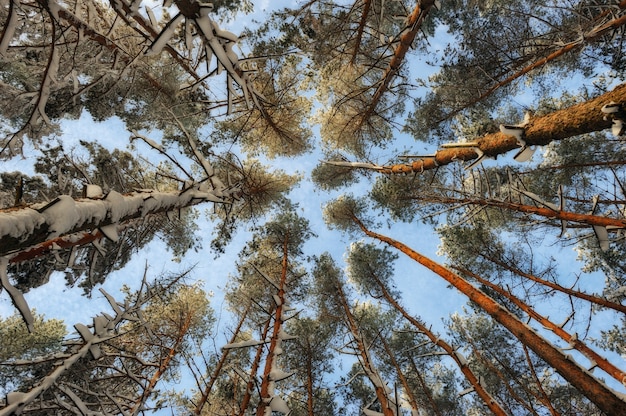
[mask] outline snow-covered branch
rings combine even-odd
[[[96,231],[102,227],[144,217],[151,214],[173,211],[203,202],[223,203],[227,201],[205,186],[195,184],[182,191],[163,192],[151,191],[134,192],[124,195],[112,190],[104,199],[74,199],[64,194],[47,204],[37,204],[24,208],[0,211],[0,256],[13,255],[27,248],[54,238],[87,230]],[[226,192],[222,191],[221,196],[228,197]]]

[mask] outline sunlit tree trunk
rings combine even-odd
[[[531,118],[529,124],[525,126],[523,138],[527,145],[546,145],[550,142],[610,128],[613,122],[609,119],[605,120],[605,114],[600,110],[603,106],[612,102],[626,105],[626,84],[622,84],[611,91],[588,101],[542,116]],[[475,140],[475,147],[460,147],[439,149],[433,157],[422,158],[411,163],[383,166],[368,163],[331,161],[325,162],[338,166],[373,170],[386,174],[420,173],[426,170],[436,169],[437,167],[455,162],[474,160],[480,156],[473,148],[478,148],[486,157],[495,157],[520,147],[515,137],[505,135],[498,131]]]
[[[443,349],[453,360],[457,365],[462,373],[473,388],[476,393],[490,410],[496,415],[506,416],[508,414],[489,392],[486,391],[475,374],[469,366],[465,358],[454,348],[439,336],[432,332],[429,328],[407,312],[394,298],[380,279],[374,277],[383,295],[384,299],[408,321],[431,340],[433,344]],[[428,389],[424,386],[425,392]]]
[[[336,294],[345,314],[345,319],[352,336],[360,362],[367,376],[370,380],[374,388],[376,396],[381,406],[384,416],[395,416],[394,408],[385,388],[382,384],[383,382],[372,360],[367,347],[361,335],[356,321],[348,303],[347,298],[343,290],[342,285],[339,281],[336,287],[337,292]]]
[[[467,270],[457,267],[453,267],[458,271],[471,277],[481,284],[486,286],[505,297],[527,314],[530,317],[552,332],[566,342],[572,347],[582,353],[585,357],[589,359],[592,365],[596,365],[620,383],[626,380],[626,374],[590,348],[574,334],[570,334],[561,327],[537,312],[531,307],[518,298],[499,286]]]
[[[426,267],[441,277],[467,296],[481,308],[506,328],[560,374],[570,383],[603,411],[609,414],[619,414],[626,413],[626,402],[618,396],[604,384],[593,377],[569,358],[491,298],[458,275],[430,259],[416,252],[404,244],[383,235],[370,231],[358,218],[353,216],[353,220],[366,235],[385,243],[397,249],[412,259]]]
[[[146,401],[153,392],[158,382],[169,367],[172,360],[180,351],[180,347],[192,323],[193,316],[190,312],[184,319],[177,335],[174,343],[167,351],[166,355],[161,361],[157,370],[152,376],[142,394],[135,402],[130,412],[131,415],[137,415],[141,410]]]
[[[618,28],[626,23],[626,16],[621,16],[591,29],[574,41],[568,43],[552,52],[546,56],[524,67],[501,81],[496,83],[485,91],[481,93],[478,97],[465,104],[461,107],[447,114],[444,119],[438,120],[439,123],[448,119],[462,111],[490,96],[493,93],[500,88],[507,85],[530,72],[547,64],[570,52],[583,48],[590,42],[597,40],[607,33]],[[624,1],[618,7],[625,8]],[[600,15],[604,16],[606,11]]]
[[[238,416],[244,416],[250,403],[255,385],[256,375],[263,356],[264,347],[263,343],[257,347],[254,359],[251,366],[248,380],[247,380],[245,392],[240,403]],[[263,331],[261,335],[261,339],[265,339],[269,332],[271,325],[271,319],[268,319],[265,324]]]
[[[282,267],[277,296],[278,300],[274,316],[274,321],[270,343],[265,363],[260,390],[260,399],[256,414],[259,416],[263,416],[266,408],[272,398],[270,393],[271,373],[274,368],[276,358],[276,349],[279,344],[279,340],[283,325],[283,310],[285,302],[285,292],[287,280],[288,264],[288,253],[289,233],[284,235],[282,259]]]
[[[619,304],[597,296],[582,292],[566,287],[560,285],[538,277],[533,274],[525,272],[501,259],[495,257],[481,252],[482,253],[477,253],[477,255],[517,275],[532,281],[536,282],[552,289],[576,298],[582,299],[600,306],[615,310],[619,312],[626,313],[626,305]]]
[[[210,395],[214,385],[221,373],[223,367],[226,362],[231,349],[224,349],[209,379],[203,389],[201,395],[196,404],[194,410],[194,415],[200,415],[204,406]],[[244,322],[247,317],[247,313],[249,309],[249,305],[242,315],[233,333],[229,342],[231,344],[235,342],[240,332]]]
[[[126,196],[112,191],[105,199],[79,199],[75,200],[68,196],[64,195],[47,204],[34,205],[30,207],[5,209],[0,211],[0,221],[3,225],[0,236],[0,256],[19,255],[18,259],[25,260],[49,251],[58,247],[62,248],[93,241],[92,237],[85,234],[76,234],[88,230],[102,236],[101,228],[120,224],[152,214],[173,211],[208,201],[221,202],[221,198],[214,196],[212,192],[202,191],[196,186],[195,190],[168,192],[135,192]],[[26,250],[33,246],[33,250]]]
[[[395,357],[394,353],[391,349],[388,343],[385,339],[381,337],[380,341],[392,364],[395,370],[399,380],[407,397],[411,410],[415,412],[419,412],[419,406],[412,389],[410,387],[407,379],[398,362]]]

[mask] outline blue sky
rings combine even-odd
[[[123,285],[138,287],[147,264],[149,277],[180,271],[195,265],[191,278],[204,282],[205,291],[213,291],[212,305],[218,315],[223,304],[222,291],[230,274],[234,274],[237,255],[249,236],[245,230],[240,230],[224,255],[216,259],[208,250],[213,225],[201,215],[200,228],[206,236],[203,251],[188,253],[180,263],[175,263],[163,242],[156,240],[137,253],[125,268],[110,275],[102,287],[113,296],[121,297],[119,290]],[[395,284],[403,296],[403,303],[408,310],[433,326],[435,332],[445,333],[443,321],[453,313],[461,311],[468,299],[451,288],[440,278],[401,254],[396,264]],[[81,288],[67,288],[62,273],[54,273],[48,284],[28,292],[25,296],[31,307],[51,318],[62,318],[70,330],[72,325],[79,322],[90,323],[93,316],[103,311],[109,313],[109,305],[96,289],[91,299],[83,298]],[[304,181],[291,192],[290,197],[300,204],[301,213],[309,219],[312,229],[319,236],[306,244],[307,254],[319,254],[328,250],[336,260],[341,261],[348,246],[353,241],[350,237],[328,229],[323,222],[321,206],[338,193],[327,194],[316,190],[306,176]],[[59,139],[68,149],[82,140],[98,142],[108,148],[126,148],[130,134],[119,119],[111,119],[104,123],[95,123],[86,113],[79,120],[62,122],[63,132]],[[439,242],[437,235],[429,225],[397,223],[381,232],[405,243],[428,257],[436,258]],[[564,267],[564,278],[572,278],[580,269],[580,263],[576,263],[576,253],[570,248],[559,248],[556,235],[547,239],[546,255],[556,256]],[[322,156],[319,151],[302,157],[264,162],[289,173],[310,172]],[[3,171],[19,170],[27,174],[33,173],[29,164],[37,150],[25,148],[25,159],[18,157],[1,165]],[[400,149],[407,148],[418,153],[429,152],[428,146],[414,142],[408,135],[397,132],[394,147]],[[562,321],[569,312],[566,308],[546,303],[537,307],[557,322]],[[0,315],[5,317],[15,312],[5,292],[0,294]],[[239,19],[224,26],[234,31],[262,15],[256,14]],[[368,186],[367,182],[351,189],[356,195],[364,193]],[[506,165],[514,163],[511,157],[505,156],[492,163]],[[601,279],[596,283],[603,284],[602,277],[592,276],[585,282],[591,287],[595,286],[594,278]],[[256,2],[260,10],[269,9],[270,1]],[[137,149],[143,154],[149,154],[146,146],[137,143]],[[445,28],[438,31],[439,36],[445,36]],[[157,134],[148,134],[151,138],[159,140]],[[392,157],[392,151],[385,151],[385,155]],[[533,157],[541,158],[540,151]],[[274,7],[283,3],[270,3]],[[386,160],[375,161],[383,164]],[[431,43],[437,43],[437,37]]]

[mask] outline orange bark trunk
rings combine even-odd
[[[200,415],[205,404],[212,390],[213,386],[217,380],[225,363],[231,349],[227,349],[223,350],[222,354],[212,374],[203,391],[201,396],[196,405],[194,412],[195,415]],[[232,336],[228,343],[231,344],[235,342],[238,335],[249,310],[249,306],[242,315]]]
[[[371,361],[367,348],[364,343],[359,331],[358,326],[351,311],[341,283],[337,283],[337,295],[343,307],[349,329],[352,334],[353,339],[356,344],[356,348],[362,366],[375,389],[375,393],[383,411],[383,416],[396,416],[386,392],[383,386],[381,386],[382,380],[379,376],[377,381],[371,378],[376,376],[378,373],[374,365]]]
[[[585,34],[579,39],[569,43],[551,53],[543,58],[536,61],[489,88],[478,97],[465,104],[460,108],[455,110],[448,114],[442,119],[437,121],[440,122],[446,120],[467,108],[481,101],[490,95],[498,89],[525,75],[533,70],[553,61],[571,51],[584,47],[586,43],[597,39],[608,32],[626,24],[626,16],[621,16],[591,30]],[[605,15],[604,11],[598,18]],[[620,3],[620,8],[624,7]]]
[[[407,52],[413,43],[414,40],[421,27],[422,22],[434,4],[433,0],[419,1],[412,13],[407,18],[406,28],[404,32],[400,34],[400,40],[389,63],[383,75],[366,111],[362,114],[359,125],[363,125],[366,121],[374,112],[382,96],[387,90],[393,78],[398,72]]]
[[[429,338],[433,343],[441,348],[453,359],[467,380],[474,389],[477,394],[491,411],[497,416],[506,416],[508,413],[502,407],[484,388],[480,383],[478,378],[467,364],[467,362],[458,355],[453,347],[432,332],[429,328],[424,325],[417,319],[410,315],[391,295],[380,279],[376,278],[377,283],[382,291],[383,296],[388,303],[421,332]]]
[[[542,206],[537,206],[484,198],[433,198],[431,201],[446,204],[465,204],[496,207],[524,213],[528,214],[532,214],[544,217],[590,225],[609,227],[626,228],[626,219],[618,219],[595,215],[577,213],[557,210]]]
[[[524,139],[528,145],[546,145],[550,142],[610,128],[612,124],[611,120],[604,120],[604,115],[601,110],[602,106],[611,102],[626,104],[626,84],[621,84],[612,91],[580,104],[542,116],[531,119],[529,124],[525,128]],[[466,161],[478,158],[476,151],[471,148],[447,148],[438,150],[434,156],[417,160],[413,163],[371,167],[376,171],[387,174],[409,173],[414,172],[418,173],[457,161]],[[506,136],[499,131],[482,137],[477,140],[477,146],[487,157],[495,157],[520,147],[513,136]]]
[[[270,373],[272,369],[275,357],[275,352],[283,322],[281,318],[285,299],[285,291],[288,267],[288,235],[286,235],[283,244],[283,253],[281,275],[279,286],[278,295],[279,301],[275,311],[274,324],[268,353],[266,358],[260,393],[260,399],[256,414],[259,416],[263,416],[266,408],[269,404],[272,398],[269,391],[270,381]]]
[[[495,264],[520,276],[541,284],[568,295],[574,297],[588,301],[595,304],[621,312],[626,313],[626,306],[612,302],[602,298],[561,286],[555,283],[545,280],[516,268],[505,262],[494,257],[486,255],[483,253],[477,253],[477,255],[494,263]]]
[[[191,325],[191,321],[193,316],[192,313],[188,313],[182,326],[179,330],[175,341],[155,373],[151,378],[141,397],[137,399],[133,407],[130,412],[131,415],[136,415],[141,411],[141,407],[145,402],[153,391],[156,385],[165,372],[169,367],[170,363],[177,353],[180,346],[184,339],[184,337],[188,331]]]
[[[518,298],[500,287],[468,270],[456,267],[458,271],[471,277],[480,283],[490,288],[508,299],[526,313],[530,317],[551,331],[565,341],[569,343],[572,347],[580,352],[591,361],[592,364],[595,364],[620,383],[626,382],[626,374],[597,353],[576,337],[571,335],[560,326],[554,323],[542,315]]]
[[[239,411],[238,416],[244,416],[248,407],[251,397],[254,386],[257,371],[259,367],[262,356],[264,346],[262,344],[257,347],[257,349],[254,360],[251,367],[249,380],[247,381],[245,393],[239,406]],[[270,329],[271,319],[268,319],[265,325],[261,338],[263,340],[265,340]]]
[[[354,222],[362,229],[365,234],[397,249],[412,259],[426,267],[441,277],[464,294],[502,325],[552,367],[566,380],[583,394],[604,412],[611,415],[626,414],[626,403],[604,384],[596,379],[575,363],[571,357],[567,356],[530,328],[486,294],[472,285],[460,276],[430,259],[418,253],[402,243],[380,234],[371,231],[364,226],[357,217],[353,217]]]

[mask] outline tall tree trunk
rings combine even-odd
[[[393,297],[389,292],[383,282],[376,276],[374,277],[382,293],[384,299],[408,321],[431,340],[431,342],[444,350],[453,360],[457,365],[462,373],[478,395],[489,409],[497,416],[506,416],[508,413],[503,409],[502,405],[497,402],[493,396],[485,390],[477,377],[467,363],[464,357],[445,341],[435,334],[426,326],[417,319],[409,314]]]
[[[142,395],[138,398],[130,411],[130,415],[136,415],[141,411],[143,406],[150,395],[153,392],[156,385],[168,368],[172,360],[178,353],[181,345],[191,325],[193,314],[189,312],[186,317],[182,325],[179,329],[174,343],[168,350],[166,355],[161,362],[157,370],[150,379],[147,386],[144,389]]]
[[[551,142],[607,129],[611,127],[613,121],[604,119],[605,115],[601,110],[604,105],[613,102],[626,106],[626,84],[621,84],[613,90],[588,101],[543,116],[532,118],[529,123],[524,129],[524,140],[527,145],[545,145]],[[374,170],[380,173],[393,174],[419,173],[458,161],[467,161],[477,159],[480,155],[471,147],[460,147],[439,149],[434,156],[422,158],[411,163],[382,166],[369,163],[329,161],[325,162],[337,166]],[[517,141],[514,137],[505,135],[500,132],[496,132],[484,136],[476,140],[476,147],[487,157],[495,157],[519,148]]]
[[[457,267],[453,267],[458,271],[469,276],[505,297],[527,314],[530,317],[558,336],[563,340],[590,360],[592,367],[596,365],[620,383],[626,380],[626,374],[600,355],[590,348],[575,335],[571,335],[561,327],[542,315],[518,298],[500,287],[468,270]]]
[[[400,242],[369,230],[364,225],[357,217],[353,216],[353,220],[362,230],[368,236],[390,245],[437,274],[465,295],[506,328],[524,344],[532,350],[599,408],[606,413],[611,415],[626,414],[626,402],[601,382],[589,374],[571,359],[530,328],[490,297],[458,275],[430,259],[418,253]]]
[[[543,206],[537,206],[499,200],[488,198],[456,198],[438,197],[430,198],[426,196],[425,198],[419,198],[419,200],[430,201],[445,204],[473,205],[494,207],[527,214],[531,214],[543,217],[593,226],[609,227],[626,228],[626,219],[621,219],[589,214],[583,214],[555,209]]]
[[[367,25],[367,18],[369,14],[371,7],[372,0],[363,0],[361,18],[358,27],[356,31],[356,36],[354,48],[350,64],[353,65],[356,63],[356,60],[362,39],[362,36]]]
[[[616,303],[597,296],[574,290],[540,278],[532,274],[523,271],[515,267],[504,259],[500,259],[482,252],[477,252],[477,256],[481,257],[517,275],[555,290],[573,297],[587,301],[603,307],[615,310],[619,312],[626,313],[626,305]]]
[[[622,16],[595,27],[585,33],[578,39],[568,43],[552,52],[546,56],[530,64],[499,82],[493,85],[474,99],[468,102],[461,107],[450,112],[443,118],[437,121],[437,123],[447,120],[467,108],[481,101],[490,95],[498,89],[509,84],[515,80],[540,67],[574,50],[581,49],[587,44],[600,38],[608,32],[618,28],[626,23],[626,16]],[[606,10],[594,19],[595,20],[606,15]],[[621,4],[618,6],[623,9],[625,5]]]
[[[226,361],[231,349],[224,349],[221,356],[213,371],[209,380],[206,384],[196,405],[194,411],[194,415],[200,415],[205,404],[212,390],[213,386],[217,380]],[[229,342],[227,343],[231,344],[235,342],[236,338],[239,334],[248,312],[250,308],[250,305],[248,305],[241,317],[237,325]]]
[[[307,382],[306,388],[307,392],[307,416],[316,416],[314,412],[314,400],[313,381],[314,383],[311,353],[308,353],[307,356],[306,368]]]
[[[442,416],[441,411],[432,394],[420,372],[413,358],[409,356],[408,358],[412,369],[414,374],[418,379],[419,383],[431,406],[435,415],[438,416]]]
[[[266,408],[272,399],[270,388],[271,379],[270,374],[273,368],[276,357],[275,353],[279,340],[279,336],[282,329],[282,314],[285,301],[285,294],[288,266],[288,251],[289,235],[286,233],[283,243],[283,252],[281,274],[278,292],[277,296],[279,301],[275,310],[274,323],[271,337],[269,350],[266,357],[260,392],[260,399],[256,414],[259,416],[264,416]]]
[[[412,411],[419,413],[419,406],[414,394],[413,389],[410,388],[408,381],[405,375],[395,357],[393,352],[385,339],[381,337],[380,340],[385,351],[389,357],[392,364],[407,396],[407,400],[409,404]]]
[[[435,3],[433,0],[424,0],[419,2],[412,12],[407,18],[405,30],[399,36],[399,42],[394,51],[394,53],[381,79],[378,83],[378,86],[371,99],[368,108],[361,114],[359,125],[364,125],[374,112],[384,93],[386,92],[394,77],[398,72],[403,61],[417,34],[421,29],[421,24]]]
[[[376,396],[381,406],[383,415],[386,416],[396,416],[392,406],[392,402],[389,398],[382,379],[379,374],[372,361],[367,348],[360,333],[358,326],[349,306],[347,298],[343,290],[341,282],[337,282],[337,295],[344,311],[347,325],[351,333],[356,346],[357,355],[365,373],[374,387]]]
[[[256,354],[251,367],[250,374],[249,378],[246,384],[246,389],[243,397],[240,403],[238,416],[244,416],[250,402],[255,382],[257,372],[260,365],[264,346],[262,343],[257,348]],[[262,333],[260,339],[265,340],[269,331],[271,324],[271,317],[266,322]]]
[[[32,246],[57,238],[64,238],[68,244],[75,238],[74,234],[88,230],[95,231],[102,227],[119,224],[151,214],[173,211],[204,202],[224,202],[210,191],[200,191],[197,185],[185,191],[163,192],[135,192],[125,195],[112,191],[105,199],[73,199],[65,194],[47,204],[39,204],[17,209],[13,208],[0,210],[0,256],[14,255]],[[56,244],[64,244],[57,240]]]

